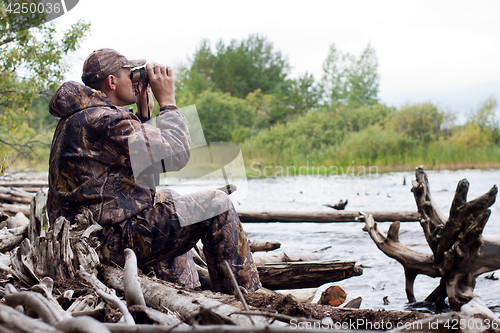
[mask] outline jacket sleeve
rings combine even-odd
[[[190,157],[190,145],[191,141],[186,118],[182,113],[176,110],[161,111],[156,118],[156,126],[153,125],[153,120],[143,123],[134,115],[128,111],[118,112],[122,117],[110,117],[105,136],[109,140],[103,140],[103,145],[110,145],[102,148],[102,152],[109,151],[108,156],[102,156],[104,163],[114,164],[131,168],[136,177],[142,173],[158,173],[181,170],[188,162]]]

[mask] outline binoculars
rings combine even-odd
[[[148,75],[147,71],[145,67],[140,67],[142,68],[133,69],[130,74],[130,78],[132,81],[145,82],[143,81],[147,82],[148,80]]]
[[[146,69],[145,66],[143,67],[137,68],[132,70],[130,75],[130,79],[133,81],[144,82],[148,82],[148,74]],[[167,76],[168,74],[168,68],[167,71]],[[154,72],[154,68],[153,66],[153,70]]]

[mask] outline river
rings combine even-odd
[[[348,294],[348,300],[359,296],[363,297],[362,308],[397,310],[407,309],[407,301],[405,292],[403,267],[396,261],[384,255],[375,245],[367,233],[362,230],[363,223],[245,223],[244,227],[249,239],[278,241],[283,245],[275,252],[296,253],[310,253],[314,251],[322,251],[325,260],[337,259],[355,261],[364,268],[363,275],[333,283],[342,287]],[[327,212],[332,210],[323,204],[336,204],[340,199],[349,200],[346,210],[363,211],[377,210],[398,211],[416,211],[416,205],[411,190],[411,182],[414,178],[414,172],[398,172],[381,174],[366,172],[360,175],[349,174],[328,176],[313,175],[309,176],[275,177],[248,180],[232,197],[237,211],[296,211]],[[432,196],[441,211],[447,216],[458,181],[467,178],[470,184],[468,199],[473,199],[487,192],[494,184],[500,185],[500,170],[461,170],[457,171],[427,171]],[[500,311],[500,281],[485,278],[492,273],[487,273],[478,277],[475,291],[489,307],[496,311]],[[401,223],[400,234],[400,241],[412,249],[431,254],[419,223]],[[422,301],[438,284],[440,280],[424,276],[418,276],[415,283],[415,295],[418,301]],[[483,234],[500,234],[500,205],[497,201],[491,208],[492,213]],[[188,185],[172,187],[182,193],[189,193],[200,189],[214,187],[206,182]],[[379,223],[379,229],[386,233],[391,223]],[[384,306],[383,299],[388,296],[389,304]],[[329,285],[323,285],[319,290],[324,290]],[[235,196],[240,191],[240,197]]]

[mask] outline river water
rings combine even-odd
[[[272,252],[281,253],[309,253],[320,250],[326,260],[351,260],[364,267],[363,275],[333,283],[342,287],[348,294],[348,300],[359,296],[363,298],[361,308],[400,310],[408,309],[404,283],[404,269],[399,263],[383,254],[376,246],[367,233],[362,230],[363,223],[243,223],[249,239],[281,242],[281,248]],[[382,174],[365,172],[358,175],[349,174],[328,176],[312,175],[314,176],[274,177],[255,179],[249,179],[247,184],[239,185],[238,191],[231,196],[237,211],[254,212],[271,211],[296,211],[327,212],[332,210],[323,204],[336,204],[340,199],[349,200],[346,210],[353,211],[416,211],[416,205],[411,190],[411,182],[414,178],[414,172],[399,172]],[[458,171],[427,171],[432,196],[441,211],[447,216],[457,184],[462,179],[466,178],[470,184],[468,199],[473,199],[485,193],[494,185],[500,185],[500,170],[460,170]],[[475,291],[489,307],[496,311],[500,311],[500,281],[485,278],[492,273],[487,273],[478,277]],[[401,223],[400,234],[400,241],[412,249],[431,254],[419,223]],[[415,283],[415,295],[420,302],[439,284],[439,280],[425,276],[418,276]],[[500,205],[497,201],[491,208],[492,213],[484,231],[485,235],[500,234]],[[202,188],[214,188],[209,182],[199,182],[196,184],[173,187],[181,193],[193,192]],[[377,227],[384,232],[388,230],[390,223],[379,223]],[[384,306],[383,299],[386,295],[390,303]],[[327,288],[328,284],[319,288],[319,292]],[[235,196],[239,191],[241,196]]]

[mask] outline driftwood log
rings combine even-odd
[[[15,214],[20,212],[26,215],[30,215],[30,205],[28,204],[16,204],[0,203],[0,211],[7,212],[12,213],[10,214]]]
[[[356,266],[354,261],[320,261],[316,262],[291,262],[279,264],[271,264],[257,267],[260,279],[264,287],[271,289],[293,289],[298,287],[303,288],[308,288],[317,287],[325,283],[334,282],[346,279],[350,277],[362,275],[363,270],[360,266]]]
[[[48,177],[46,173],[17,173],[0,177],[0,211],[3,211],[13,215],[20,212],[29,217],[30,212],[30,203],[36,192],[47,186],[48,188]]]
[[[420,221],[426,240],[433,254],[427,254],[410,249],[399,241],[399,232],[400,224],[397,220],[390,227],[386,235],[378,230],[376,220],[373,216],[364,213],[365,225],[363,230],[367,231],[372,239],[380,250],[390,257],[395,259],[403,265],[405,272],[407,298],[410,303],[415,302],[414,289],[414,282],[417,275],[421,274],[441,278],[440,283],[425,301],[440,304],[448,297],[450,307],[457,310],[475,296],[473,292],[477,276],[483,273],[500,269],[500,238],[496,237],[488,239],[482,237],[482,232],[491,212],[488,208],[496,201],[497,187],[493,186],[487,193],[474,200],[467,201],[467,196],[469,184],[465,178],[459,182],[452,202],[448,219],[443,216],[431,198],[428,180],[422,166],[416,168],[416,179],[412,183],[412,190],[421,216]]]
[[[251,252],[264,252],[271,251],[277,249],[281,247],[281,243],[274,241],[262,241],[250,240],[248,241],[250,248]]]
[[[318,261],[324,257],[324,254],[314,253],[292,253],[270,254],[256,254],[253,256],[256,266],[263,266],[267,264],[272,264],[292,262]]]
[[[262,223],[273,222],[309,222],[320,223],[343,222],[355,222],[359,216],[359,212],[355,211],[337,211],[333,212],[253,212],[237,212],[242,222]],[[420,221],[418,212],[407,212],[403,211],[399,212],[383,211],[366,212],[372,215],[376,221],[383,222],[391,222],[395,221],[408,222]]]
[[[0,186],[0,202],[6,203],[17,204],[30,204],[32,199],[34,196],[34,194],[20,189],[13,188]]]
[[[190,318],[197,317],[202,309],[210,309],[216,317],[220,317],[224,318],[242,309],[217,301],[215,297],[206,295],[214,293],[190,291],[186,290],[171,283],[143,276],[138,278],[144,295],[145,301],[148,306],[161,308],[164,307],[176,312],[181,313],[185,321],[189,321]],[[120,291],[124,291],[125,286],[123,280],[123,274],[121,269],[107,266],[105,266],[102,272],[103,279],[113,288]],[[243,315],[231,315],[232,323],[242,326],[251,326],[252,324],[248,317]],[[219,297],[224,301],[228,302],[228,295],[219,294]],[[258,320],[262,325],[269,323],[263,318]],[[210,317],[202,319],[210,321]],[[210,324],[210,322],[204,322],[204,324]]]

